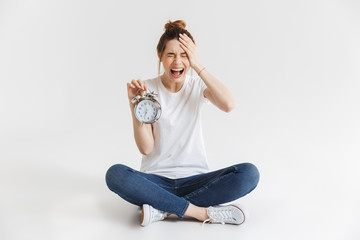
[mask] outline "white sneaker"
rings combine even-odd
[[[245,215],[243,211],[238,204],[232,204],[230,205],[224,206],[208,207],[207,210],[207,214],[209,218],[203,222],[203,226],[206,222],[214,223],[218,223],[225,224],[225,223],[241,225],[245,220]]]
[[[164,212],[156,209],[151,206],[147,204],[144,204],[142,208],[141,222],[141,226],[145,226],[144,227],[154,222],[162,220],[166,218],[167,217],[167,213]]]

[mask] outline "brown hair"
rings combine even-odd
[[[171,40],[175,39],[179,40],[179,34],[186,34],[194,43],[194,40],[191,34],[185,29],[186,25],[186,22],[182,20],[177,20],[173,22],[170,21],[166,23],[164,28],[165,32],[161,36],[157,46],[157,52],[160,57],[159,58],[158,74],[160,75],[160,72],[161,58],[166,46],[167,42]]]

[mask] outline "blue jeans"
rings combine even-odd
[[[178,179],[172,179],[157,175],[137,171],[127,166],[121,164],[117,164],[110,167],[106,174],[106,182],[109,189],[117,194],[125,200],[133,204],[140,206],[144,204],[148,204],[155,208],[165,212],[175,214],[182,219],[190,203],[200,207],[207,207],[233,201],[244,196],[250,192],[257,186],[259,179],[259,173],[256,167],[250,163],[242,163],[219,170]]]

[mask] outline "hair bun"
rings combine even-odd
[[[165,30],[167,30],[171,28],[174,28],[179,27],[177,28],[185,29],[186,25],[186,22],[182,20],[177,20],[173,22],[169,21],[169,22],[165,24]]]

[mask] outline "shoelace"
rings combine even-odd
[[[151,211],[151,218],[152,218],[151,222],[152,222],[164,219],[165,217],[163,212],[159,210],[153,208]]]
[[[225,222],[229,222],[230,223],[234,222],[232,215],[232,211],[229,209],[220,209],[216,210],[212,210],[210,214],[209,218],[202,222],[202,228],[206,222],[218,223],[225,224]]]

